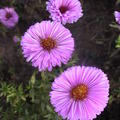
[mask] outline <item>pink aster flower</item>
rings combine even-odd
[[[108,102],[109,88],[109,82],[107,77],[106,74],[99,69],[98,69],[94,67],[76,66],[68,69],[64,72],[57,78],[55,80],[52,85],[52,90],[50,93],[50,100],[52,104],[55,108],[55,111],[65,119],[67,118],[69,120],[91,120],[97,117],[95,116],[98,115],[103,111],[106,106]]]
[[[114,13],[116,21],[117,22],[120,24],[120,12],[116,11]]]
[[[50,17],[55,21],[60,22],[63,24],[76,22],[79,18],[83,16],[81,4],[79,0],[50,0],[46,3],[47,5],[47,9],[51,15]]]
[[[19,37],[15,35],[13,38],[14,43],[18,43],[20,40],[20,38]]]
[[[67,64],[68,60],[70,59],[74,49],[74,39],[70,36],[72,36],[69,30],[67,29],[59,23],[56,22],[44,21],[40,23],[37,23],[29,28],[22,38],[21,44],[23,51],[24,57],[27,58],[27,61],[31,61],[33,66],[39,68],[39,72],[40,71],[48,69],[50,72],[52,69],[52,67],[59,66],[61,66],[61,63]]]
[[[0,22],[8,28],[12,28],[13,27],[17,24],[19,16],[18,18],[18,15],[14,9],[15,8],[9,8],[7,7],[3,9],[0,9]]]

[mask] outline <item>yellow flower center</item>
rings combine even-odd
[[[81,84],[77,86],[72,89],[71,94],[72,98],[74,98],[76,100],[82,100],[86,98],[88,93],[88,87],[86,85],[82,84]]]
[[[50,38],[45,39],[41,40],[41,43],[40,43],[43,48],[48,51],[49,51],[54,48],[56,47],[56,41]]]

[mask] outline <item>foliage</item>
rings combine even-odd
[[[114,101],[118,101],[119,103],[120,95],[120,87],[116,88],[114,88],[111,93],[109,101],[110,106]]]
[[[51,88],[51,84],[55,77],[61,72],[68,67],[75,65],[77,59],[76,55],[74,55],[70,62],[66,65],[68,66],[64,66],[61,68],[56,68],[51,72],[47,72],[49,71],[39,73],[38,71],[34,71],[32,75],[30,80],[27,85],[20,84],[17,88],[15,84],[11,84],[3,81],[0,85],[0,98],[1,100],[4,99],[4,105],[1,105],[0,108],[1,115],[2,120],[12,120],[17,118],[19,120],[41,120],[39,119],[46,120],[61,120],[61,118],[57,116],[57,115],[54,111],[51,105],[50,106],[49,93]],[[6,107],[7,105],[7,109]]]
[[[116,41],[116,48],[120,48],[120,35],[119,35]]]

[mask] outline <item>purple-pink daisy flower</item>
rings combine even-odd
[[[93,119],[103,111],[106,106],[108,102],[109,88],[109,82],[107,77],[106,74],[99,69],[95,67],[76,66],[68,69],[64,72],[58,77],[55,80],[52,85],[52,90],[50,93],[50,99],[51,103],[54,107],[56,112],[65,119],[67,118],[69,120],[91,120]]]
[[[44,21],[40,23],[37,23],[29,28],[22,38],[21,44],[23,52],[25,58],[27,58],[27,61],[31,61],[33,66],[39,68],[39,71],[46,70],[46,69],[50,71],[52,70],[52,67],[59,66],[63,63],[63,64],[67,64],[68,60],[70,59],[74,49],[74,40],[72,37],[72,35],[68,29],[67,29],[61,24],[57,22],[45,21]]]
[[[117,22],[120,24],[120,12],[116,11],[114,13],[116,21]]]
[[[50,16],[54,21],[61,22],[63,24],[76,22],[79,18],[83,16],[81,3],[80,2],[79,0],[49,0],[47,3],[47,10],[49,11],[50,15]]]
[[[19,37],[15,35],[14,37],[13,35],[13,39],[14,43],[18,43],[20,40],[20,38]]]
[[[13,9],[15,8],[9,8],[7,7],[3,9],[0,9],[0,22],[8,28],[12,28],[13,27],[17,24],[19,17],[15,10]]]

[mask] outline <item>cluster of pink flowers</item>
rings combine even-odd
[[[83,14],[82,15],[82,10],[81,3],[77,0],[48,0],[50,1],[46,2],[47,6],[47,9],[51,15],[49,16],[52,18],[53,22],[47,21],[42,21],[41,23],[37,23],[29,28],[22,38],[21,44],[23,51],[24,57],[27,58],[28,63],[30,61],[32,62],[32,66],[37,67],[38,67],[39,71],[42,71],[47,70],[51,71],[53,67],[58,66],[60,67],[63,62],[63,64],[67,64],[67,63],[70,59],[74,50],[74,39],[72,36],[72,35],[69,30],[62,25],[63,24],[76,22]]]
[[[44,70],[52,71],[53,67],[59,66],[60,68],[62,64],[67,64],[71,57],[74,50],[74,39],[70,31],[62,25],[69,23],[78,22],[76,21],[84,15],[82,10],[81,3],[77,0],[49,0],[46,4],[48,10],[53,21],[44,21],[37,23],[33,25],[27,30],[22,38],[21,43],[23,54],[27,61],[27,62],[31,61],[33,67],[38,67],[39,71],[46,71]],[[52,84],[52,90],[50,93],[50,103],[54,106],[55,110],[63,119],[74,120],[92,120],[103,111],[106,106],[108,102],[109,96],[108,98],[109,92],[109,82],[106,74],[101,70],[95,67],[76,66],[69,68],[65,71],[58,77],[56,78]],[[9,28],[14,27],[18,20],[18,16],[13,8],[5,8],[0,10],[0,22]],[[120,14],[117,12],[115,12],[116,21],[120,24]],[[17,38],[15,35],[14,40],[15,42],[19,40]]]

